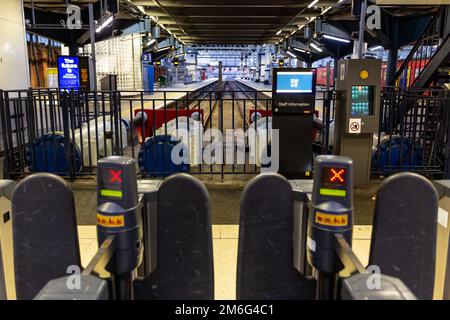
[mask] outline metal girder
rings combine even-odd
[[[444,41],[425,68],[419,76],[414,82],[412,88],[425,88],[432,80],[433,75],[435,74],[438,69],[444,62],[448,62],[450,58],[450,35],[448,35]]]

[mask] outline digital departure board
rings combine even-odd
[[[374,92],[373,90],[373,86],[352,86],[351,114],[353,116],[368,116],[373,115],[373,96]]]

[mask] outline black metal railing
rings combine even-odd
[[[414,45],[406,58],[399,67],[392,81],[389,85],[404,89],[413,87],[416,81],[431,61],[434,55],[438,50],[441,43],[441,39],[442,21],[441,17],[445,9],[443,6],[438,10],[436,11],[422,35]]]
[[[21,177],[33,172],[52,172],[72,178],[79,176],[96,174],[97,161],[103,157],[113,155],[125,155],[137,159],[137,171],[144,176],[166,176],[176,172],[184,172],[221,177],[231,174],[257,174],[271,163],[264,163],[262,159],[272,154],[271,145],[272,133],[271,92],[256,91],[241,83],[235,82],[214,83],[205,89],[192,92],[182,91],[161,91],[151,95],[147,92],[116,91],[108,92],[61,91],[54,89],[44,89],[9,91],[0,91],[0,109],[1,127],[0,150],[4,156],[4,177]],[[450,96],[446,90],[402,90],[387,88],[381,95],[381,113],[379,131],[374,137],[372,156],[372,173],[385,175],[399,171],[414,171],[435,177],[444,175],[447,165],[447,138]],[[334,145],[334,125],[337,94],[333,91],[318,91],[316,97],[316,114],[314,118],[314,133],[312,137],[314,154],[332,154]],[[400,122],[393,121],[401,114],[407,114],[399,118]]]

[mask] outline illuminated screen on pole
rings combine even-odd
[[[345,190],[347,176],[346,173],[346,169],[341,167],[322,167],[321,177],[322,177],[320,192],[321,195],[330,196],[346,197],[346,192]]]
[[[100,196],[105,197],[113,198],[117,198],[121,199],[123,195],[122,190],[122,170],[117,168],[102,167],[100,177],[101,177],[100,188]]]
[[[277,74],[276,85],[277,83],[276,89],[276,93],[314,93],[314,72],[286,72],[278,71]]]
[[[352,86],[352,93],[351,112],[352,116],[369,116],[373,114],[373,99],[374,93],[373,86]]]
[[[69,56],[58,56],[58,80],[60,89],[78,89],[80,86],[80,77],[79,64],[78,57],[74,56],[73,57]]]

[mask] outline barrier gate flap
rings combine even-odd
[[[61,277],[66,276],[69,266],[81,266],[74,199],[73,193],[69,185],[63,179],[52,174],[44,173],[37,173],[21,181],[17,186],[13,194],[12,199],[13,238],[14,248],[14,267],[18,300],[31,300],[50,280]]]
[[[145,279],[135,282],[135,299],[174,299],[207,300],[214,299],[214,279],[212,241],[210,201],[208,191],[200,181],[186,174],[176,174],[166,179],[159,188],[157,198],[158,204],[157,249],[158,261],[156,270]]]
[[[315,284],[301,275],[293,266],[293,196],[292,187],[286,179],[278,174],[266,173],[254,178],[245,188],[241,202],[238,261],[237,288],[237,299],[291,299],[312,300],[315,296]]]
[[[434,284],[436,240],[438,205],[438,194],[432,183],[422,176],[412,173],[400,173],[386,179],[380,186],[377,192],[375,208],[369,264],[379,267],[382,274],[401,279],[410,290],[420,299],[432,300]]]

